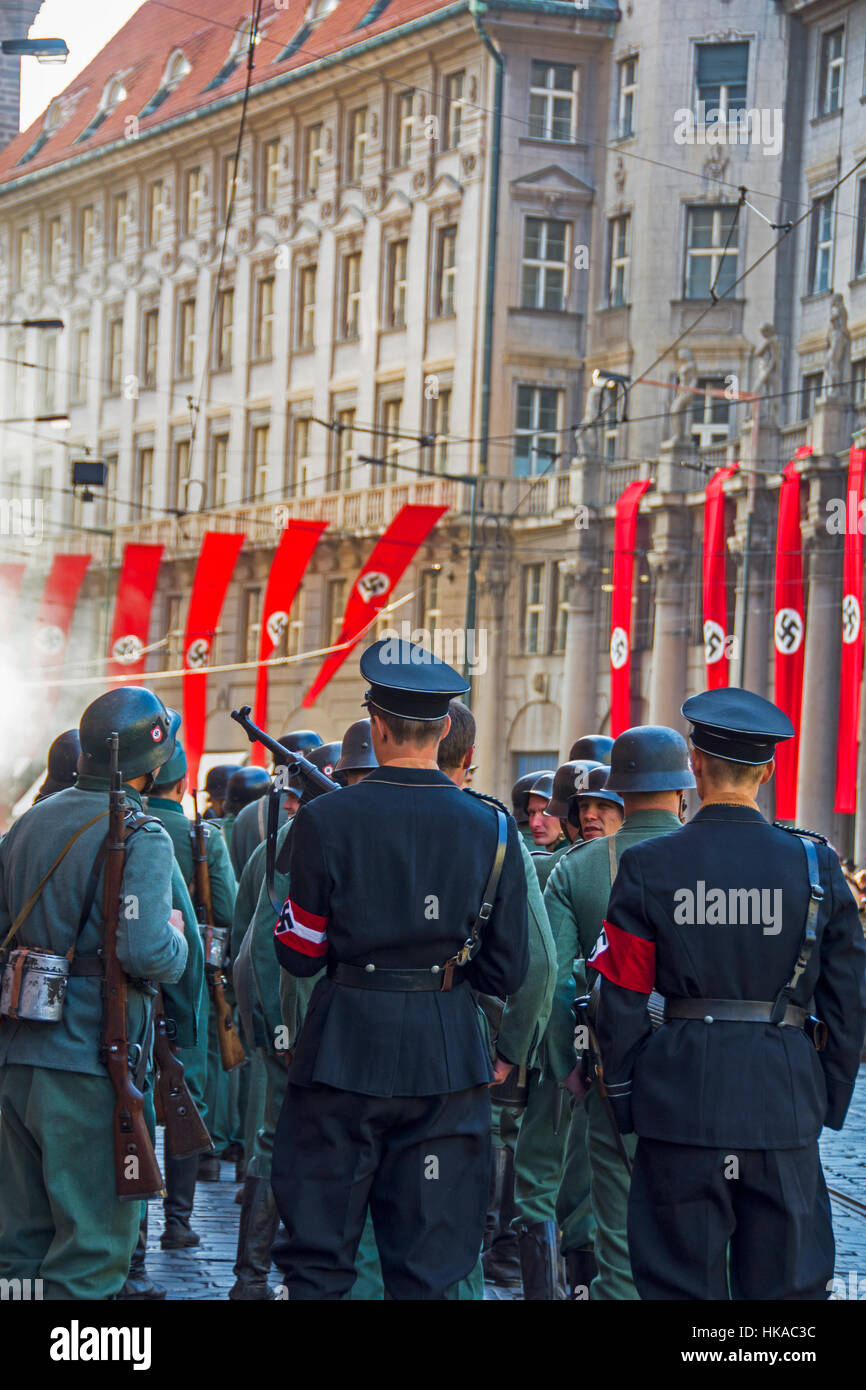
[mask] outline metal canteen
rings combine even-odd
[[[210,932],[210,942],[209,947],[207,933],[202,929],[202,934],[205,946],[205,964],[220,969],[225,965],[227,954],[229,932],[228,928],[211,927]]]
[[[66,957],[33,948],[19,948],[10,952],[3,974],[2,989],[0,993],[0,1015],[13,1019],[51,1023],[60,1021],[66,995],[70,964]]]

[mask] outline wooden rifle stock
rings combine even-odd
[[[109,738],[111,760],[109,826],[105,865],[104,894],[104,919],[103,1048],[101,1054],[115,1093],[113,1132],[116,1194],[121,1201],[143,1200],[164,1195],[163,1179],[144,1118],[144,1099],[130,1075],[127,1027],[127,980],[116,953],[125,859],[125,819],[126,805],[118,763],[119,734],[113,732]]]
[[[230,1006],[225,994],[226,979],[222,967],[207,963],[211,952],[213,925],[213,911],[204,826],[198,807],[197,794],[193,792],[195,819],[192,839],[193,847],[195,903],[198,920],[205,930],[205,975],[217,1019],[218,1028],[217,1033],[221,1064],[224,1071],[229,1072],[245,1064],[248,1060],[237,1030]]]
[[[173,1157],[181,1158],[196,1154],[213,1152],[214,1145],[186,1083],[183,1064],[171,1046],[161,989],[156,1004],[154,1049],[157,1071],[155,1098],[158,1122],[165,1124],[167,1148]]]

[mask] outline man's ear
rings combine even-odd
[[[461,765],[464,769],[468,769],[472,765],[474,750],[474,746],[471,746],[465,754]]]
[[[775,767],[775,760],[773,759],[762,767],[760,780],[758,784],[760,786],[769,782],[774,775]]]

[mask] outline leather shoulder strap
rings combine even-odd
[[[798,835],[805,852],[810,889],[804,932],[793,971],[789,980],[776,997],[770,1019],[770,1023],[779,1024],[783,1019],[789,1000],[808,964],[817,939],[817,923],[820,903],[826,894],[821,882],[817,851],[814,840],[806,833]]]
[[[611,834],[608,837],[609,863],[611,884],[612,886],[618,871],[618,862],[615,843],[615,834]]]
[[[66,843],[16,917],[8,933],[0,946],[0,950],[4,950],[15,936],[32,910],[41,895],[45,885],[73,845],[83,833],[98,821],[108,815],[107,810],[94,817],[78,828]]]

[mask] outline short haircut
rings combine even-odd
[[[438,737],[440,738],[445,727],[446,716],[433,720],[413,720],[391,714],[371,702],[367,705],[369,716],[377,716],[382,720],[395,742],[412,744],[419,747],[428,744]]]
[[[706,773],[709,781],[715,784],[726,781],[738,785],[747,785],[757,782],[762,769],[767,764],[745,764],[727,760],[699,749],[706,764]]]
[[[440,743],[437,756],[440,770],[453,770],[461,766],[467,753],[474,745],[476,734],[476,724],[473,714],[465,704],[453,698],[449,704],[449,714],[451,721],[450,730]]]

